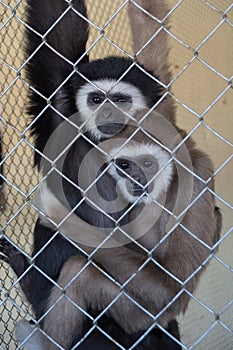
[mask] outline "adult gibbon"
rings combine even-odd
[[[167,90],[170,77],[167,61],[168,50],[166,36],[161,24],[141,10],[140,6],[159,19],[163,19],[167,13],[166,7],[162,1],[138,0],[129,4],[129,13],[136,52],[144,46],[149,38],[158,31],[157,35],[142,51],[136,60],[114,57],[89,62],[85,49],[88,36],[88,24],[86,20],[86,10],[84,1],[76,0],[69,2],[61,0],[27,0],[28,27],[33,29],[27,31],[26,50],[30,58],[27,68],[27,77],[31,87],[29,114],[33,116],[32,128],[35,139],[35,163],[40,169],[44,151],[55,130],[70,116],[76,114],[75,124],[87,135],[79,140],[79,148],[73,147],[64,165],[64,170],[68,179],[63,181],[66,199],[71,208],[76,207],[80,193],[76,187],[74,192],[69,185],[69,173],[73,174],[77,156],[81,158],[85,156],[89,138],[95,144],[124,132],[136,111],[143,107],[154,108],[166,117],[171,123],[175,122],[174,106]],[[71,257],[84,258],[79,248],[43,222],[38,221],[34,233],[33,265],[21,280],[21,286],[28,300],[32,305],[37,320],[41,319],[48,308],[48,302],[53,285],[52,281],[57,281],[66,267]],[[112,317],[104,316],[100,322],[102,328],[115,339],[126,347],[135,342],[141,334],[130,334],[121,329]],[[85,202],[74,211],[78,218],[91,225],[112,228],[112,219],[104,215],[93,215],[93,208],[86,207]],[[5,241],[1,241],[3,255],[0,258],[7,260],[19,277],[29,266],[29,262],[21,255],[14,256],[14,248]],[[141,343],[150,349],[158,345],[162,349],[171,348],[170,338],[158,330],[152,330]],[[111,197],[115,181],[114,176],[106,173],[107,180],[101,190]],[[107,343],[104,336],[100,339],[101,335],[93,333],[88,338],[99,339],[94,343],[97,349],[102,340],[107,349],[115,348],[112,342]],[[167,329],[177,337],[177,324],[172,321],[167,325]],[[79,330],[73,335],[72,346],[76,343],[80,335]],[[92,322],[88,322],[83,327],[83,335]],[[52,185],[53,194],[60,195]],[[130,219],[126,215],[125,223]],[[171,342],[175,349],[176,343]],[[95,308],[90,308],[95,312]]]

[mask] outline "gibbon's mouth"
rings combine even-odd
[[[109,123],[105,124],[99,125],[97,127],[99,131],[103,133],[104,134],[110,135],[114,135],[118,133],[124,129],[125,125],[120,123]]]
[[[131,188],[128,189],[129,194],[135,197],[139,197],[143,194],[149,193],[148,192],[148,186],[147,186],[143,188],[142,186],[135,184],[133,184]]]

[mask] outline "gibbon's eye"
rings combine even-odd
[[[131,96],[119,94],[114,94],[116,95],[111,96],[111,99],[114,103],[119,104],[129,103],[132,102]]]
[[[118,97],[115,102],[118,103],[126,103],[127,101],[127,99],[123,97]]]
[[[120,164],[120,168],[123,170],[125,170],[129,168],[129,163],[126,161],[122,161]]]
[[[129,169],[130,165],[128,161],[124,159],[117,159],[115,162],[118,167],[123,170],[125,170]]]
[[[148,169],[153,167],[153,162],[149,160],[147,160],[143,162],[143,166],[146,168],[148,168]]]
[[[102,103],[104,101],[105,97],[106,96],[102,93],[97,91],[98,92],[92,92],[88,94],[87,100],[87,104],[90,106],[98,105]]]
[[[102,98],[99,96],[95,96],[93,97],[92,98],[92,103],[95,104],[101,104],[103,102],[103,98]]]
[[[123,158],[117,158],[115,161],[115,163],[119,169],[116,170],[118,171],[120,169],[126,172],[130,171],[132,168],[132,162],[127,159]],[[120,176],[123,176],[121,172]]]

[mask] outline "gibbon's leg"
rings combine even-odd
[[[75,256],[77,257],[72,257],[64,264],[57,282],[60,287],[54,286],[52,289],[48,300],[47,309],[51,308],[51,310],[45,318],[43,322],[43,330],[55,341],[66,349],[69,349],[72,343],[74,338],[77,334],[81,334],[85,317],[86,317],[84,313],[87,309],[88,306],[86,300],[88,295],[91,299],[91,291],[88,287],[89,283],[97,284],[91,279],[87,280],[91,275],[91,271],[92,267],[87,266],[87,259],[84,257]],[[49,341],[49,349],[56,349],[58,348]],[[84,270],[79,274],[79,273],[83,268]],[[73,282],[71,280],[75,278]],[[82,308],[85,311],[81,311]]]
[[[165,87],[161,90],[166,94],[166,89],[172,78],[171,72],[169,68],[168,57],[169,53],[168,34],[162,29],[163,25],[148,15],[143,9],[159,20],[163,20],[168,12],[165,1],[157,0],[131,0],[129,3],[128,11],[132,32],[134,49],[136,57],[139,63],[144,66],[144,68],[158,78]],[[175,118],[176,113],[173,99],[168,94],[165,99],[163,99],[156,108],[156,111],[163,115],[173,122],[175,122],[176,116]],[[167,24],[166,19],[164,24]],[[158,30],[159,32],[155,35]]]
[[[153,317],[147,314],[143,307],[149,312],[155,314],[171,300],[175,293],[170,290],[163,273],[153,267],[145,268],[138,278],[130,292],[127,287],[122,289],[99,270],[87,262],[86,257],[71,257],[64,265],[58,280],[58,285],[63,289],[53,286],[49,299],[47,309],[51,308],[43,323],[43,329],[50,337],[56,341],[66,349],[71,345],[74,334],[81,333],[85,316],[84,312],[79,310],[78,306],[85,310],[89,309],[102,311],[112,303],[111,307],[107,310],[108,315],[114,319],[127,333],[131,334],[148,329],[153,323]],[[130,273],[137,272],[133,266],[129,268],[117,260],[113,262],[120,265],[116,268],[125,280],[125,275],[121,270],[125,271],[128,278]],[[136,252],[134,255],[134,266],[138,266],[137,261],[141,260]],[[130,265],[132,262],[132,256],[126,263]],[[108,270],[108,263],[104,266]],[[134,318],[134,322],[132,322],[132,314]],[[152,281],[148,284],[148,279]]]
[[[47,302],[47,307],[48,315],[45,316],[42,327],[48,336],[52,338],[53,342],[38,329],[33,333],[34,327],[24,320],[19,322],[16,327],[16,337],[19,342],[23,342],[29,335],[30,337],[25,346],[26,346],[27,350],[32,350],[36,349],[41,350],[54,350],[58,348],[55,343],[56,342],[65,349],[69,349],[73,342],[74,337],[77,337],[77,334],[81,334],[85,316],[84,312],[87,310],[87,307],[85,294],[91,297],[91,293],[88,289],[88,281],[85,279],[92,275],[90,273],[91,268],[87,266],[87,267],[72,283],[72,279],[87,265],[87,258],[76,256],[71,258],[64,264],[57,282],[58,286],[53,287]],[[78,308],[80,307],[85,311],[83,312]]]
[[[43,330],[54,340],[66,349],[71,345],[74,334],[81,333],[85,315],[79,308],[80,307],[85,311],[89,309],[97,309],[101,311],[108,307],[112,303],[113,303],[107,313],[128,333],[134,333],[148,329],[153,324],[153,318],[137,305],[144,305],[145,292],[143,284],[147,278],[151,278],[148,273],[144,273],[137,286],[143,298],[138,300],[138,304],[132,300],[136,300],[134,293],[128,294],[127,287],[125,290],[121,288],[96,268],[88,263],[86,257],[71,257],[64,265],[57,283],[61,288],[54,286],[51,292],[48,303],[48,311],[51,306],[51,309],[43,322]],[[160,277],[155,275],[157,285],[153,285],[153,291],[150,287],[150,292],[155,299],[159,295],[159,304],[165,304],[160,299],[166,299],[167,294],[171,294],[162,282],[158,282]],[[56,346],[50,345],[49,349],[56,349]],[[150,307],[150,311],[154,312],[153,307]],[[124,269],[122,265],[118,269]],[[148,304],[153,303],[152,299]],[[132,323],[132,314],[134,319]],[[149,271],[150,274],[155,272]]]
[[[45,340],[45,336],[41,333],[39,329],[37,331],[28,321],[22,320],[17,323],[16,329],[17,339],[22,342],[27,338],[25,337],[30,337],[27,341],[25,345],[25,350],[46,350],[51,349],[48,344]],[[135,348],[135,350],[155,349],[158,350],[181,350],[181,346],[169,336],[159,329],[153,329]],[[96,333],[94,330],[94,333],[78,346],[78,349],[83,350],[93,350],[91,349],[100,350],[118,350],[119,346],[107,338],[101,333]],[[130,336],[125,334],[121,334],[121,331],[118,326],[118,332],[117,336],[114,336],[113,339],[119,339],[119,343],[126,348],[131,347],[131,345],[135,343],[141,335],[141,334],[134,336],[134,340],[130,342]],[[169,322],[167,330],[173,337],[180,341],[179,330],[177,322],[173,320]],[[123,337],[125,341],[129,340],[128,345],[123,344]]]

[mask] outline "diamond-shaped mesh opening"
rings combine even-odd
[[[169,25],[165,21],[164,36],[169,42],[170,50],[168,60],[172,75],[167,81],[159,76],[151,78],[164,88],[161,100],[150,105],[163,115],[164,109],[163,99],[169,94],[176,104],[177,125],[188,132],[177,139],[176,151],[169,149],[170,141],[158,134],[148,111],[140,122],[135,124],[135,115],[130,116],[131,133],[126,133],[125,139],[109,150],[108,145],[97,147],[96,154],[108,164],[102,175],[91,165],[88,169],[92,176],[77,179],[69,170],[77,165],[75,157],[63,173],[62,162],[66,162],[66,156],[64,142],[59,131],[54,154],[44,152],[42,166],[48,167],[49,174],[39,174],[33,165],[35,152],[40,154],[31,135],[32,119],[27,113],[29,92],[34,88],[34,94],[40,94],[39,89],[29,82],[27,77],[28,57],[24,52],[26,20],[25,11],[26,1],[6,0],[0,2],[1,16],[1,114],[0,119],[1,141],[0,180],[1,229],[1,258],[10,257],[9,263],[1,260],[1,315],[0,328],[1,350],[24,348],[26,334],[21,346],[16,340],[15,327],[21,319],[40,323],[41,329],[36,331],[45,339],[52,334],[46,320],[52,317],[55,326],[64,336],[81,328],[84,318],[87,322],[80,337],[73,337],[73,346],[81,350],[84,343],[91,350],[99,343],[91,344],[90,340],[97,333],[107,342],[106,349],[130,349],[155,348],[155,340],[165,334],[176,343],[176,336],[167,323],[162,321],[165,314],[182,300],[190,300],[185,315],[174,312],[172,318],[177,318],[180,331],[180,345],[187,350],[201,349],[231,350],[233,342],[233,266],[232,211],[233,207],[232,166],[233,133],[232,122],[233,95],[232,90],[233,52],[233,3],[229,0],[167,1],[170,12],[168,17]],[[112,217],[111,208],[107,201],[95,197],[99,184],[105,190],[105,173],[121,172],[129,181],[136,181],[134,177],[114,161],[132,147],[132,139],[138,141],[143,134],[145,144],[152,144],[164,155],[161,172],[166,173],[174,163],[178,178],[181,174],[187,183],[179,188],[184,193],[184,204],[179,213],[165,201],[153,195],[153,204],[144,210],[138,209],[145,192],[150,199],[149,185],[159,179],[159,174],[153,174],[145,186],[136,180],[139,197],[116,217]],[[134,68],[141,59],[151,64],[152,58],[143,56],[143,50],[154,44],[151,37],[148,42],[141,42],[139,52],[134,52],[133,41],[127,9],[131,1],[86,0],[90,34],[86,48],[90,60],[112,55],[132,58],[137,56],[129,70]],[[183,216],[196,208],[209,194],[213,195],[223,217],[221,236],[213,251],[213,242],[207,240],[195,226],[202,218],[199,212],[191,229]],[[69,183],[69,193],[74,202],[57,221],[34,197],[39,186],[50,181],[51,172],[58,174],[53,189],[59,197],[60,183]],[[88,216],[91,224],[96,212],[101,212],[110,227],[105,227],[106,232],[88,227],[94,238],[94,249],[84,250],[85,234],[75,241],[75,229],[81,222],[76,220],[85,199],[93,209]],[[39,280],[52,284],[54,293],[48,301],[45,311],[36,315],[27,299],[31,292],[23,287],[32,270],[36,272]],[[71,265],[64,263],[59,277],[48,274],[45,268],[36,263],[50,246],[58,241],[58,236],[63,238],[59,242],[74,255]],[[181,157],[183,138],[195,140],[198,148],[209,155],[214,165],[214,172],[197,174],[188,160]],[[32,257],[34,230],[38,215],[49,226],[56,224],[58,229],[49,234],[45,246],[39,247],[36,257]],[[146,217],[158,216],[166,212],[167,229],[166,235],[156,226],[157,234],[149,243],[142,237],[141,228],[147,225]],[[52,113],[58,112],[61,119],[78,131],[76,119],[69,118],[61,107],[50,103],[56,95],[54,90],[50,96],[41,96],[45,103],[36,116],[39,121],[45,107]],[[155,312],[153,294],[162,285],[161,296],[165,293],[165,279],[171,282],[177,292]],[[205,258],[187,273],[190,260],[188,255],[186,268],[180,259],[188,250],[195,258],[202,250]],[[137,264],[130,265],[123,246],[130,241],[137,253]],[[108,242],[122,243],[113,249],[107,258],[100,253],[102,245],[108,247]],[[188,198],[189,186],[193,181],[199,184],[199,188],[192,197]],[[125,225],[130,214],[140,218],[137,225]],[[66,216],[74,220],[72,235],[66,229]],[[193,282],[207,265],[197,289],[193,290]],[[176,238],[189,243],[190,250],[184,245],[179,255],[180,246],[176,247]],[[159,15],[154,20],[155,29],[164,24]],[[90,126],[96,115],[91,114],[90,119],[82,124],[82,128]],[[64,325],[60,318],[74,316],[73,321]],[[85,136],[87,150],[96,143]],[[148,27],[139,26],[138,40],[142,40],[139,34],[150,27],[148,18]],[[140,291],[144,287],[149,296],[150,303]],[[69,153],[73,138],[68,137],[67,146]],[[134,157],[140,153],[140,148],[134,145]],[[117,331],[112,331],[112,319],[116,322]],[[68,78],[68,73],[60,83],[64,87]],[[163,257],[171,243],[165,264]],[[78,189],[82,194],[82,200],[77,201]],[[143,68],[139,68],[144,76],[149,73]],[[215,182],[215,189],[210,185],[212,176]],[[141,328],[134,328],[138,318]],[[75,77],[76,66],[69,74]],[[151,278],[153,287],[146,289]],[[56,56],[60,53],[55,48],[51,47]],[[120,257],[113,252],[122,249]],[[156,214],[151,208],[154,204],[157,209]],[[28,261],[27,267],[22,265],[22,261]],[[126,330],[128,339],[123,343]],[[62,210],[58,202],[57,213]],[[83,252],[83,256],[77,255],[78,250]],[[18,270],[17,277],[12,269]],[[26,295],[26,299],[22,294],[21,287]],[[178,222],[179,229],[173,229]],[[50,45],[45,40],[42,45]],[[124,80],[124,73],[119,82]]]

